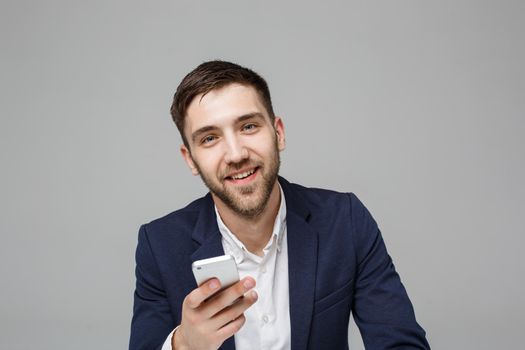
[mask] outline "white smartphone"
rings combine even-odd
[[[193,262],[192,269],[194,275],[198,286],[211,278],[215,278],[219,279],[221,285],[221,289],[229,286],[239,281],[239,276],[236,264],[234,258],[230,254],[201,260]]]

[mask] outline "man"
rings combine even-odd
[[[290,183],[278,175],[280,161],[279,154],[286,147],[283,120],[274,115],[267,83],[253,71],[229,62],[211,61],[202,64],[185,77],[176,91],[171,111],[182,138],[181,153],[192,173],[201,177],[211,193],[179,210],[141,227],[136,255],[136,286],[130,345],[132,350],[145,349],[348,349],[348,327],[350,312],[353,312],[367,349],[429,349],[425,333],[416,321],[410,301],[388,254],[375,221],[355,195],[305,187]],[[234,256],[241,278],[239,282],[221,291],[218,279],[211,279],[198,287],[192,275],[192,261],[226,254]]]

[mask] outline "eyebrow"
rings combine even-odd
[[[210,125],[208,126],[204,126],[192,133],[191,138],[193,142],[201,135],[203,134],[217,129],[217,127],[215,126]],[[264,119],[264,117],[261,113],[257,112],[252,112],[254,113],[249,113],[238,117],[235,121],[235,124],[246,121],[247,120],[256,118],[259,119],[259,118]]]

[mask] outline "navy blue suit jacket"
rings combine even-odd
[[[291,338],[291,350],[318,349],[348,349],[348,328],[350,311],[354,316],[367,349],[429,349],[424,330],[417,324],[412,306],[386,249],[376,222],[354,194],[306,188],[278,178],[286,198]],[[136,289],[134,297],[134,311],[131,329],[130,350],[160,349],[167,336],[180,323],[183,298],[197,286],[192,274],[191,265],[193,261],[224,254],[211,195],[209,194],[184,208],[141,227],[136,252]],[[221,349],[235,349],[234,337],[223,342]]]

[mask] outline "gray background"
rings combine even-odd
[[[1,148],[0,349],[123,349],[127,347],[134,283],[134,252],[139,225],[180,207],[206,191],[198,178],[192,177],[177,152],[180,139],[168,113],[173,92],[184,74],[206,59],[223,58],[252,67],[268,80],[277,113],[284,118],[288,142],[281,173],[290,180],[311,186],[355,192],[375,216],[433,348],[439,349],[522,349],[525,308],[523,246],[524,185],[525,79],[525,7],[522,1],[485,1],[283,2],[65,1],[2,1],[0,11],[1,64],[0,71]],[[360,348],[358,333],[352,324],[350,345]]]

